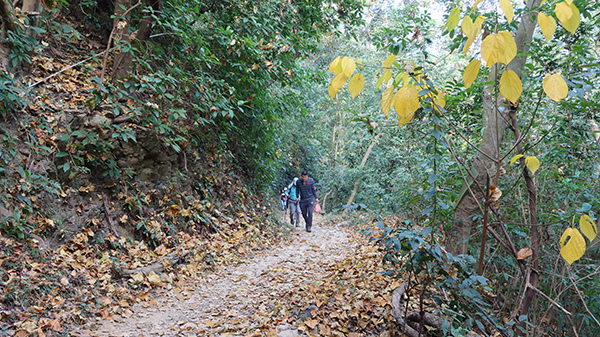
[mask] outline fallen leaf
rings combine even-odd
[[[517,259],[519,260],[523,260],[527,258],[533,254],[533,251],[529,248],[522,248],[517,254]]]

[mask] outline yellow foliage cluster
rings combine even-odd
[[[377,90],[383,83],[387,86],[383,94],[381,102],[382,111],[387,118],[392,106],[393,106],[398,116],[398,122],[400,126],[407,124],[413,119],[415,113],[420,106],[422,98],[427,97],[433,106],[438,109],[444,107],[446,102],[441,92],[434,88],[428,88],[421,81],[423,75],[419,72],[414,72],[410,66],[406,66],[406,71],[402,71],[393,78],[393,82],[389,83],[393,76],[391,68],[396,62],[396,55],[391,55],[383,62],[383,73],[379,78],[376,85]],[[328,87],[328,93],[332,99],[336,97],[339,91],[344,85],[349,77],[348,88],[353,99],[364,89],[364,76],[359,72],[353,75],[356,69],[356,62],[362,67],[360,61],[345,57],[338,57],[329,65],[329,71],[334,73],[334,77],[331,81]],[[420,94],[421,90],[426,88],[429,89],[422,95]]]
[[[494,34],[490,34],[485,37],[481,45],[481,55],[487,66],[491,67],[499,62],[507,66],[517,55],[517,45],[511,33],[507,31],[502,31]],[[571,33],[575,32],[580,23],[580,13],[572,0],[556,3],[554,13],[565,29]],[[513,104],[520,98],[522,91],[522,83],[520,77],[514,72],[507,69],[500,79],[500,93]],[[547,74],[542,87],[549,98],[555,101],[559,101],[567,96],[568,90],[566,83],[560,74]],[[482,24],[486,18],[478,16],[473,23],[470,14],[462,18],[461,31],[468,38],[463,48],[463,52],[467,53],[469,48],[482,30]],[[539,26],[546,40],[549,41],[553,36],[557,27],[556,20],[551,16],[540,12],[537,17]],[[463,73],[463,79],[466,89],[471,86],[478,75],[481,61],[473,60],[465,69]],[[460,8],[455,8],[451,12],[444,27],[450,31],[454,30],[460,20]],[[513,20],[514,10],[509,0],[500,0],[499,4],[509,24]],[[478,4],[477,0],[470,13],[472,13]]]

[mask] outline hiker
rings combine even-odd
[[[297,187],[297,183],[299,179],[295,177],[292,182],[287,188],[285,193],[288,198],[288,204],[290,215],[290,219],[291,225],[294,225],[294,215],[296,215],[296,227],[299,227],[300,223],[300,197],[299,192]]]
[[[284,212],[287,207],[287,197],[285,191],[286,193],[286,187],[283,187],[280,193],[280,205],[282,209]]]
[[[308,176],[308,171],[304,170],[301,174],[301,180],[297,182],[297,186],[296,186],[300,193],[300,207],[302,215],[305,221],[306,227],[306,232],[311,232],[313,215],[313,211],[314,203],[319,201],[314,180]]]

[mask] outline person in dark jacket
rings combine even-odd
[[[301,180],[297,182],[297,186],[296,187],[299,192],[300,196],[300,206],[301,212],[306,224],[306,231],[311,233],[313,215],[313,211],[314,203],[319,201],[315,184],[314,180],[308,176],[308,171],[304,170],[301,174]]]

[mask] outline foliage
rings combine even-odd
[[[382,260],[384,265],[388,265],[387,275],[396,279],[396,286],[404,282],[408,282],[407,294],[418,293],[417,298],[418,304],[408,304],[413,308],[423,309],[426,302],[429,310],[438,311],[447,315],[442,326],[444,335],[448,335],[453,331],[469,331],[476,326],[483,331],[485,325],[491,323],[498,326],[497,322],[489,322],[489,313],[487,307],[486,297],[495,291],[485,277],[477,275],[474,268],[475,259],[467,255],[456,257],[445,251],[444,247],[436,243],[430,226],[422,229],[413,228],[407,220],[397,226],[391,227],[380,220],[377,224],[379,230],[368,233],[371,239],[385,255]],[[470,312],[477,312],[477,318],[471,317]],[[435,304],[435,308],[428,307]],[[444,292],[438,290],[443,288]],[[410,296],[407,302],[411,301]]]
[[[370,207],[383,199],[403,198],[399,208],[403,215],[420,225],[439,226],[442,231],[450,226],[452,219],[451,207],[466,192],[456,189],[463,181],[471,181],[470,172],[462,169],[469,158],[474,155],[481,134],[482,92],[486,79],[491,72],[498,70],[501,76],[493,90],[493,98],[500,94],[515,105],[509,108],[518,111],[519,129],[524,130],[520,139],[506,139],[499,147],[498,170],[489,168],[490,176],[501,177],[497,186],[489,186],[489,200],[500,213],[494,215],[494,226],[504,226],[517,247],[531,246],[531,231],[525,211],[530,206],[519,190],[525,186],[515,170],[506,175],[508,163],[517,142],[523,142],[522,169],[536,175],[535,184],[539,189],[540,225],[553,227],[541,235],[553,245],[541,244],[540,265],[546,268],[555,263],[561,247],[579,256],[586,242],[578,229],[567,228],[567,237],[559,238],[574,213],[585,214],[574,210],[572,206],[591,202],[598,190],[596,165],[588,155],[599,151],[590,132],[594,130],[597,110],[589,105],[597,101],[598,94],[590,77],[597,73],[597,47],[589,41],[590,34],[581,33],[594,19],[594,14],[584,14],[580,23],[578,11],[571,9],[575,16],[565,15],[570,4],[543,3],[542,9],[545,14],[537,16],[541,32],[534,34],[529,56],[522,75],[505,68],[517,54],[513,35],[517,28],[512,19],[522,17],[528,9],[502,1],[500,5],[504,19],[494,10],[481,14],[485,9],[458,7],[449,9],[450,13],[445,22],[444,32],[451,40],[447,48],[458,51],[480,50],[481,58],[478,53],[454,60],[461,69],[462,81],[454,74],[449,78],[435,76],[444,70],[430,70],[426,62],[418,62],[410,55],[405,55],[390,48],[394,43],[382,44],[394,55],[382,57],[378,62],[381,70],[374,87],[381,87],[379,102],[363,110],[376,109],[385,114],[396,112],[399,126],[405,125],[405,131],[396,130],[394,135],[380,129],[383,148],[386,142],[404,149],[397,158],[394,150],[376,157],[371,164],[375,169],[367,171],[361,182],[362,194]],[[341,89],[347,80],[370,68],[371,63],[350,48],[341,48],[329,60],[330,79],[329,86],[330,105],[344,109],[354,104]],[[388,188],[381,195],[369,180],[391,182],[386,164],[394,158],[412,164],[425,163],[426,172],[397,172],[398,189]],[[484,270],[499,278],[514,272],[516,261],[505,256],[497,260],[490,258]],[[558,294],[558,288],[575,297],[582,284],[556,288],[557,279],[566,280],[570,271],[562,269],[552,271],[562,275],[541,286],[549,294]],[[521,294],[515,284],[490,277],[491,282],[515,299]],[[577,319],[586,324],[580,331],[592,331],[595,327],[594,312],[587,310]],[[543,315],[534,309],[526,319],[537,325],[534,330],[552,329],[543,322]],[[366,84],[361,95],[356,96],[357,86],[353,82],[348,91],[357,101],[362,95],[373,97]],[[548,21],[556,14],[563,27],[551,32]],[[591,222],[583,221],[584,229],[593,237],[597,230]],[[580,267],[594,272],[595,263],[585,259]],[[496,310],[504,310],[520,303],[509,300]],[[589,179],[582,176],[582,167],[593,168]],[[593,294],[597,294],[597,285],[583,281]],[[597,13],[597,7],[586,7],[581,13]],[[437,93],[445,93],[445,106],[437,97]],[[475,39],[482,31],[481,50]],[[575,196],[567,186],[582,192]],[[496,258],[502,248],[491,250]],[[355,155],[350,151],[346,151],[346,159]],[[363,118],[364,126],[374,119]],[[474,214],[474,219],[482,219],[483,214]],[[588,3],[576,3],[582,9]],[[461,24],[460,12],[465,14]],[[405,31],[401,36],[410,37]]]

